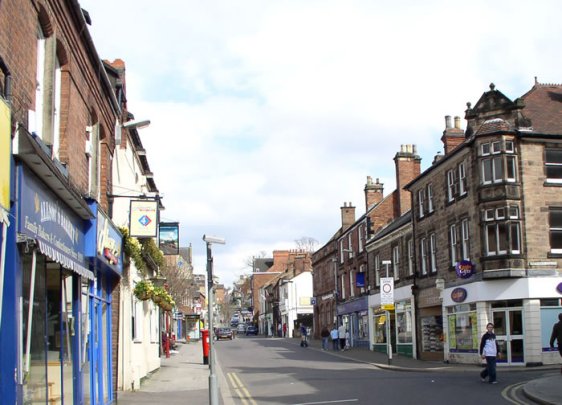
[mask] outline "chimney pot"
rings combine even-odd
[[[451,127],[451,117],[450,115],[446,115],[445,117],[446,129],[452,128]]]
[[[454,119],[454,124],[456,129],[460,129],[460,118],[459,116],[455,116]]]

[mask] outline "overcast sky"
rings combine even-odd
[[[254,0],[81,0],[81,6],[89,11],[92,21],[90,31],[101,59],[124,59],[126,66],[128,109],[138,118],[150,118],[152,125],[139,131],[156,184],[164,198],[161,221],[180,222],[180,246],[193,245],[195,273],[204,273],[206,252],[202,234],[225,237],[226,245],[213,246],[215,273],[228,286],[248,269],[246,259],[263,251],[270,257],[275,249],[295,249],[295,240],[307,237],[316,239],[322,247],[341,225],[340,208],[345,201],[354,203],[357,218],[365,212],[363,189],[368,175],[384,183],[385,196],[395,189],[393,157],[402,144],[416,144],[425,170],[437,152],[443,150],[441,142],[445,115],[462,116],[462,128],[467,101],[475,104],[491,82],[511,100],[531,89],[536,75],[541,83],[562,83],[562,23],[562,1],[498,1]]]

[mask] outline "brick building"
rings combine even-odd
[[[110,68],[100,60],[88,31],[89,17],[76,0],[27,2],[8,0],[2,2],[0,15],[0,48],[2,128],[8,128],[11,144],[11,155],[10,224],[7,230],[4,281],[0,345],[14,349],[0,352],[0,395],[5,403],[55,402],[76,403],[107,403],[115,398],[118,346],[119,284],[123,270],[121,259],[122,235],[111,220],[108,196],[113,192],[112,162],[115,152],[116,124],[124,124],[126,108],[118,101],[116,83],[109,79]]]

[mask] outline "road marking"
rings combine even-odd
[[[343,400],[326,401],[316,402],[311,402],[295,404],[293,405],[315,405],[328,404],[343,403],[356,402],[359,400],[357,399],[347,399]]]
[[[234,388],[234,390],[244,405],[250,404],[251,405],[256,405],[258,404],[254,401],[249,392],[235,373],[229,371],[228,376],[231,384]]]
[[[502,392],[502,397],[511,403],[517,405],[528,405],[528,403],[527,402],[523,402],[516,398],[516,394],[521,387],[525,384],[525,382],[521,382],[519,383],[513,384],[505,388]]]

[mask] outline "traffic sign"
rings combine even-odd
[[[381,286],[380,290],[381,296],[381,305],[388,304],[394,304],[394,281],[393,277],[383,277],[379,280],[381,281]]]

